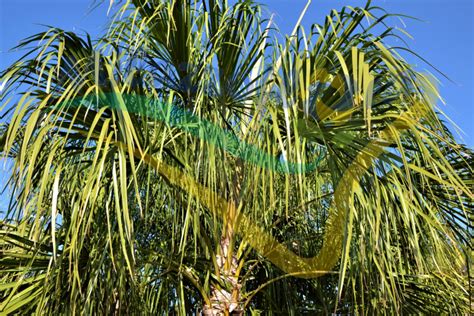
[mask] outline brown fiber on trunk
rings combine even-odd
[[[230,203],[225,218],[224,227],[224,231],[219,244],[219,251],[216,258],[218,269],[217,274],[219,278],[218,282],[211,285],[210,305],[205,304],[202,315],[243,315],[244,313],[241,295],[241,290],[242,284],[240,284],[237,273],[238,261],[233,250],[235,225],[238,217],[238,207],[240,199],[241,186],[242,182],[243,166],[239,160],[233,179],[233,190],[232,199],[235,203]]]

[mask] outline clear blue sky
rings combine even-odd
[[[459,136],[471,147],[474,147],[474,38],[474,0],[374,0],[373,3],[383,7],[390,12],[406,14],[424,20],[421,22],[406,19],[402,22],[394,19],[393,23],[409,32],[415,39],[408,41],[411,49],[423,56],[452,79],[454,83],[441,78],[441,93],[447,103],[441,109],[465,132]],[[46,29],[41,24],[55,26],[78,32],[88,31],[93,37],[102,33],[106,24],[107,5],[103,5],[91,12],[91,0],[0,0],[0,70],[4,69],[20,56],[21,52],[8,52],[19,40]],[[307,0],[262,0],[267,6],[268,13],[275,13],[275,21],[283,32],[290,33]],[[322,23],[326,14],[332,9],[347,5],[356,6],[365,4],[364,0],[314,0],[302,24],[308,29],[313,22]],[[414,58],[406,58],[412,63],[417,65],[420,70],[431,70],[426,64]],[[5,207],[6,196],[0,196],[0,208]],[[0,184],[6,173],[0,170]]]

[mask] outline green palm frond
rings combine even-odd
[[[12,193],[10,206],[0,225],[0,309],[1,313],[42,314],[188,314],[220,310],[269,314],[334,313],[367,314],[380,313],[469,313],[472,281],[473,150],[456,142],[443,121],[435,79],[414,69],[386,40],[398,34],[388,26],[391,16],[369,2],[362,8],[347,7],[330,13],[322,25],[313,24],[308,32],[297,26],[294,35],[278,42],[271,21],[264,18],[260,5],[252,1],[153,1],[137,0],[119,4],[107,35],[97,41],[55,28],[23,40],[18,48],[28,49],[26,55],[1,73],[2,101],[1,150],[13,163],[9,184]]]

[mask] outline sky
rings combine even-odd
[[[373,4],[380,6],[392,13],[399,13],[415,17],[423,21],[408,19],[390,21],[411,35],[413,39],[407,38],[409,48],[422,56],[448,76],[450,80],[437,76],[441,80],[440,91],[446,103],[439,106],[463,131],[456,137],[473,149],[474,145],[474,0],[374,0]],[[20,57],[22,52],[10,50],[22,39],[33,34],[46,30],[45,24],[81,33],[88,32],[93,38],[103,33],[106,28],[108,1],[91,11],[93,0],[0,0],[0,70],[3,70]],[[274,14],[274,20],[282,32],[290,33],[302,10],[308,0],[260,0],[265,4],[267,15]],[[365,0],[313,0],[307,12],[302,24],[308,30],[313,23],[323,23],[326,15],[333,9],[338,9],[345,5],[360,6],[365,4]],[[433,72],[432,68],[420,60],[410,56],[406,56],[407,61],[416,66],[418,70]],[[0,164],[0,184],[3,183],[8,173]],[[0,210],[6,207],[7,195],[0,195]]]

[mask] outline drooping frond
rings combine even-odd
[[[472,256],[473,188],[473,150],[457,143],[443,122],[437,106],[439,98],[434,79],[413,69],[386,41],[398,33],[386,26],[391,17],[369,3],[363,8],[344,8],[330,13],[322,25],[314,24],[307,33],[302,27],[282,42],[272,39],[272,23],[263,17],[260,6],[252,1],[163,1],[136,0],[120,4],[107,35],[97,41],[55,28],[24,40],[19,47],[30,49],[24,57],[1,73],[3,123],[0,128],[2,153],[12,161],[10,208],[0,225],[0,312],[7,313],[191,314],[216,305],[216,297],[243,308],[268,313],[398,313],[468,313]]]

